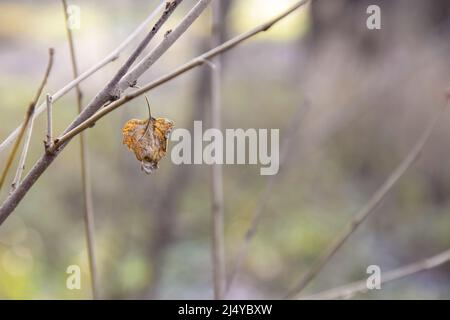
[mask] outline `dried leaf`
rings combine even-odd
[[[124,126],[122,130],[123,134],[123,144],[126,144],[131,151],[133,151],[136,157],[141,163],[141,169],[148,174],[152,173],[158,166],[159,161],[164,157],[167,151],[168,139],[171,132],[174,126],[172,121],[164,118],[152,118],[145,120],[133,119],[128,121]]]

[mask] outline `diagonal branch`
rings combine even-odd
[[[450,261],[450,250],[447,250],[435,256],[389,271],[381,275],[381,284],[400,279],[420,272],[429,270],[440,266]],[[346,299],[350,298],[356,294],[366,292],[368,291],[367,280],[362,280],[355,282],[346,285],[307,296],[301,297],[299,298],[303,300],[323,300]]]
[[[47,121],[47,132],[46,139],[44,143],[45,150],[48,151],[48,149],[52,146],[53,142],[53,118],[52,120],[53,114],[53,99],[51,95],[47,93],[46,97]]]
[[[30,115],[30,119],[28,120],[29,124],[24,125],[28,128],[25,139],[24,144],[15,176],[11,185],[11,188],[10,193],[14,192],[22,177],[22,175],[25,169],[25,164],[28,153],[29,148],[32,135],[35,116],[35,110],[33,110],[33,111]],[[18,139],[19,143],[20,143],[21,138]],[[27,120],[24,121],[27,122]]]
[[[67,84],[52,95],[53,101],[55,102],[66,94],[80,83],[94,74],[105,66],[119,58],[122,52],[147,26],[156,16],[160,12],[164,9],[165,4],[164,1],[151,13],[148,16],[120,45],[99,62],[84,72],[75,79]],[[16,139],[20,132],[21,126],[18,126],[0,145],[0,152],[1,152]],[[45,111],[46,107],[46,103],[44,101],[35,111],[35,117]]]
[[[442,117],[442,113],[450,103],[450,97],[448,97],[446,104],[437,111],[433,119],[418,139],[413,147],[404,159],[368,201],[355,215],[348,223],[342,231],[332,242],[329,246],[319,257],[295,287],[288,294],[285,298],[290,298],[300,293],[315,277],[330,260],[357,228],[378,206],[389,193],[399,180],[416,161],[420,156],[432,133]]]
[[[100,290],[99,279],[97,269],[97,262],[95,248],[95,231],[93,207],[91,183],[90,181],[88,157],[87,155],[88,151],[85,141],[85,137],[82,132],[80,135],[80,151],[81,171],[84,207],[84,220],[88,257],[88,261],[90,272],[92,295],[94,299],[99,299],[100,295]],[[66,29],[70,52],[70,56],[72,65],[73,76],[76,80],[78,76],[78,66],[76,57],[75,48],[72,32],[69,26],[69,19],[66,0],[62,0],[63,5]],[[81,113],[82,109],[82,93],[79,83],[76,86],[76,94],[78,113]],[[49,137],[50,145],[52,142],[51,137]]]
[[[18,187],[15,192],[10,195],[0,207],[0,226],[15,208],[42,174],[51,164],[65,147],[69,141],[63,144],[58,144],[58,148],[44,154],[36,163],[29,173]],[[112,81],[110,81],[103,90],[100,91],[88,105],[65,130],[64,133],[68,132],[90,117],[107,103],[116,98],[117,90],[117,84]],[[160,19],[167,20],[168,15],[174,12],[174,7],[183,0],[172,0],[169,5],[166,5],[166,9]],[[133,59],[128,59],[124,66],[120,69],[118,73],[128,69],[131,65]],[[162,25],[158,22],[150,32],[151,34],[155,34]],[[196,14],[195,19],[188,19],[192,23],[200,16],[201,12],[192,13],[192,10],[188,15]],[[213,0],[200,0],[199,2],[209,1]],[[186,19],[182,19],[182,23],[186,23]],[[167,50],[171,47],[168,46],[163,48]],[[148,37],[147,37],[142,41],[148,41]],[[137,58],[136,54],[132,54],[132,56]],[[117,75],[112,78],[117,80]],[[137,50],[141,49],[140,45]]]
[[[129,57],[103,89],[99,92],[97,94],[94,98],[83,110],[79,115],[69,126],[65,131],[66,132],[72,129],[91,116],[102,107],[109,102],[116,100],[120,97],[120,92],[117,91],[117,87],[119,82],[144,50],[149,43],[183,0],[166,1],[166,8],[154,26]]]
[[[32,130],[32,126],[34,118],[35,107],[44,88],[47,82],[53,63],[54,49],[50,47],[49,52],[49,58],[46,70],[43,78],[40,85],[34,98],[28,107],[25,120],[20,128],[19,132],[18,137],[10,154],[8,158],[7,163],[0,179],[0,191],[2,187],[7,176],[9,170],[12,164],[22,139],[29,124],[30,124],[29,133],[26,138],[26,139],[21,157],[18,171],[16,174],[16,179],[18,175],[18,181],[20,178],[26,158],[31,137]]]
[[[54,160],[67,144],[71,138],[88,128],[94,125],[96,121],[122,105],[152,89],[161,85],[202,64],[207,60],[231,49],[243,42],[262,32],[269,30],[274,25],[288,16],[307,3],[309,0],[303,0],[298,2],[293,6],[273,19],[255,28],[248,32],[234,38],[186,64],[173,72],[168,74],[153,82],[131,93],[125,95],[121,98],[111,103],[93,115],[90,110],[79,115],[75,121],[67,128],[59,140],[55,144],[54,153],[49,153],[41,157],[21,184],[14,193],[10,195],[0,207],[0,225],[6,220],[9,215],[16,207],[45,170],[49,167]],[[98,99],[95,99],[91,104],[97,103],[99,109],[103,105],[98,105]]]
[[[117,89],[119,94],[129,87],[134,87],[139,77],[151,67],[174,43],[181,37],[212,1],[213,0],[199,0],[198,2],[177,26],[176,28],[166,34],[163,40],[126,75],[120,82]]]
[[[117,86],[121,80],[125,75],[156,34],[183,0],[171,0],[166,2],[166,6],[164,11],[162,15],[151,30],[127,60],[108,84],[104,90],[107,90],[113,100],[119,98],[122,92],[117,92]],[[160,56],[155,59],[157,59],[172,45],[170,44],[162,51]],[[149,69],[150,65],[144,69],[142,73],[143,73]],[[187,25],[183,32],[191,25],[193,21],[188,25]],[[133,80],[134,85],[140,75]],[[195,20],[198,16],[193,19]]]
[[[247,40],[262,32],[269,30],[274,25],[294,12],[308,2],[308,0],[303,0],[273,19],[243,34],[237,36],[233,38],[221,45],[197,57],[175,70],[146,85],[135,91],[127,94],[102,109],[81,124],[60,136],[55,146],[55,148],[62,145],[81,132],[93,126],[99,120],[119,107],[151,90],[156,88],[172,80],[197,67],[201,66],[211,59],[232,49]]]

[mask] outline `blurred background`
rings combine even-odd
[[[279,172],[243,268],[228,298],[281,299],[347,222],[400,163],[443,102],[445,89],[450,83],[450,2],[446,0],[316,0],[272,28],[223,55],[223,128],[279,128],[281,141],[291,138],[287,160]],[[173,165],[169,156],[160,162],[160,169],[150,176],[143,174],[133,154],[122,145],[121,128],[129,118],[145,118],[148,110],[142,97],[113,112],[87,131],[95,216],[96,245],[103,298],[178,299],[208,299],[212,297],[210,168],[206,165]],[[68,146],[0,228],[0,299],[87,299],[91,298],[83,220],[83,209],[78,142]],[[438,253],[450,247],[450,146],[448,142],[450,115],[447,111],[420,158],[377,209],[350,238],[304,293],[313,293],[367,277],[366,268],[373,263],[387,271]],[[22,119],[44,72],[48,47],[55,47],[55,64],[45,92],[54,93],[73,78],[60,0],[36,1],[0,1],[0,140],[4,140]],[[160,2],[155,0],[125,0],[95,1],[73,0],[81,8],[81,26],[74,34],[80,72],[88,69],[116,47]],[[229,270],[269,177],[259,175],[259,165],[225,165],[224,174],[226,258]],[[191,128],[194,120],[209,119],[210,70],[202,66],[148,93],[154,116],[173,119],[177,128]],[[364,299],[450,299],[450,265],[444,266],[383,285],[382,289],[355,296]],[[251,29],[292,5],[294,0],[220,0],[225,2],[223,40]],[[211,14],[209,9],[159,62],[146,73],[139,82],[140,86],[179,66],[210,48]],[[119,58],[81,84],[85,104],[102,88],[142,37],[143,33]],[[76,115],[75,92],[71,92],[54,104],[54,131],[59,134]],[[42,155],[46,124],[45,117],[37,118],[26,170]],[[67,266],[78,263],[82,270],[82,290],[66,290]],[[372,3],[381,7],[381,30],[366,29],[366,8]],[[163,30],[173,27],[196,1],[185,0]],[[0,154],[2,170],[8,152]],[[301,119],[293,125],[292,120],[300,111]],[[5,187],[0,194],[2,200],[8,195]]]

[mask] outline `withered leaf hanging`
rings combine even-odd
[[[150,116],[150,118],[145,120],[133,119],[129,120],[124,126],[122,130],[123,134],[123,144],[126,144],[131,151],[133,151],[136,157],[141,163],[141,168],[145,173],[149,174],[158,168],[159,161],[166,155],[169,136],[174,126],[173,121],[163,118],[158,118],[156,119]]]

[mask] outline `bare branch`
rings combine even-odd
[[[164,12],[150,32],[144,39],[119,70],[110,82],[105,89],[115,99],[119,98],[123,90],[118,91],[117,87],[119,83],[131,67],[136,60],[163,25],[168,19],[178,6],[183,0],[172,0],[166,2],[166,7]],[[149,65],[142,69],[142,73],[132,79],[132,86],[136,84],[138,77],[148,70],[151,65]],[[155,57],[155,60],[159,59],[168,49],[173,43],[173,42],[163,48],[159,56]],[[180,35],[186,31],[189,26],[194,22],[189,23]],[[166,42],[169,37],[164,37],[163,43]],[[128,81],[124,79],[127,83],[131,83]],[[180,25],[183,25],[183,21]],[[195,20],[198,16],[193,19]]]
[[[55,146],[56,149],[81,132],[91,127],[99,120],[108,114],[126,103],[155,88],[160,86],[197,67],[202,65],[216,56],[224,53],[256,35],[269,29],[284,18],[291,14],[308,2],[308,0],[303,0],[273,19],[255,28],[250,31],[240,35],[209,51],[193,59],[184,65],[152,82],[131,93],[124,95],[121,99],[117,100],[103,108],[90,118],[75,128],[67,132],[58,138],[58,142]]]
[[[25,120],[20,128],[19,132],[18,137],[10,154],[8,158],[7,163],[0,179],[0,191],[5,181],[8,173],[8,172],[12,164],[22,139],[27,128],[29,123],[33,123],[35,108],[37,102],[48,79],[53,63],[54,48],[49,48],[49,58],[46,70],[44,76],[36,93],[36,95],[28,107],[26,115]],[[32,129],[30,126],[29,134],[26,139],[27,139],[24,146],[24,151],[21,158],[19,168],[24,165],[31,135]]]
[[[442,265],[450,261],[450,249],[432,257],[407,265],[387,272],[381,275],[381,284],[382,284],[396,280],[424,271],[432,269]],[[350,298],[356,294],[366,292],[368,291],[367,284],[367,280],[363,280],[355,282],[343,286],[328,290],[307,296],[301,297],[298,299],[307,300],[323,300],[346,299]]]
[[[224,298],[226,282],[224,231],[224,205],[223,182],[223,173],[221,164],[215,164],[211,166],[212,208],[212,259],[214,299],[220,300]],[[211,68],[211,128],[221,129],[221,64],[220,59],[215,58],[213,62],[208,61],[207,63]],[[213,5],[212,30],[212,43],[213,47],[220,45],[220,41],[221,29],[223,25],[221,10],[222,5],[220,1],[216,1]]]
[[[118,59],[123,50],[139,35],[156,16],[160,12],[165,8],[165,1],[163,0],[159,6],[151,13],[148,16],[120,45],[99,62],[84,72],[75,79],[67,84],[52,95],[54,103],[83,81],[91,76],[108,64]],[[10,145],[19,134],[21,127],[19,125],[0,145],[0,153],[9,145]],[[41,114],[46,108],[46,103],[44,102],[35,110],[35,117]]]
[[[46,97],[47,115],[47,132],[45,146],[45,150],[47,151],[52,147],[53,143],[53,128],[52,119],[53,115],[52,112],[53,99],[51,95],[47,93]]]
[[[30,118],[27,132],[25,139],[24,144],[14,179],[11,185],[11,188],[10,193],[14,192],[22,177],[23,172],[25,169],[25,164],[28,152],[31,139],[32,135],[35,116],[35,115],[34,111]]]
[[[286,298],[290,298],[300,293],[315,277],[330,260],[357,228],[370,214],[374,212],[377,207],[389,193],[399,180],[405,173],[415,162],[421,154],[433,131],[442,117],[442,114],[450,102],[450,99],[447,99],[447,103],[437,111],[435,117],[420,136],[411,150],[404,159],[380,187],[372,196],[369,200],[355,215],[348,223],[339,235],[335,238],[327,249],[323,252],[293,290],[290,291]]]
[[[199,0],[195,6],[191,10],[177,26],[177,27],[167,34],[161,42],[128,73],[120,82],[118,90],[120,94],[129,87],[135,86],[137,81],[141,75],[149,69],[187,30],[206,8],[210,4],[212,0]]]
[[[0,179],[0,192],[5,181],[10,168],[12,164],[20,144],[23,136],[28,126],[28,124],[33,116],[34,110],[34,106],[30,105],[27,110],[26,116],[25,120],[20,129],[19,135],[9,156],[5,167],[2,173],[2,175]]]
[[[166,82],[204,63],[205,59],[209,59],[225,52],[259,33],[267,30],[275,24],[289,15],[308,2],[308,0],[303,0],[275,18],[256,28],[231,40],[199,57],[169,74],[131,93],[125,95],[121,98],[111,103],[93,115],[94,108],[85,108],[82,113],[77,118],[65,131],[59,141],[55,143],[54,148],[57,148],[53,154],[45,154],[39,159],[30,172],[14,193],[9,196],[0,207],[0,225],[4,222],[11,212],[12,212],[41,175],[50,165],[67,144],[71,138],[93,125],[96,121],[125,103]],[[89,105],[100,108],[103,106],[102,100],[97,97]]]
[[[40,176],[50,165],[53,161],[64,148],[66,146],[60,144],[58,150],[51,149],[39,159],[24,180],[18,187],[15,192],[10,195],[4,202],[0,208],[0,226],[18,204],[28,191],[34,184]],[[68,132],[93,115],[98,110],[112,99],[115,99],[114,95],[117,83],[110,81],[94,98],[88,105],[68,127],[64,132]],[[176,2],[171,1],[172,4],[167,6],[163,14],[145,39],[140,43],[148,42],[160,28],[163,24],[159,23],[163,20],[166,21],[169,15],[174,12],[174,7],[183,0],[177,0]],[[137,57],[136,52],[144,50],[140,44],[135,51],[120,69],[113,78],[116,81],[120,80],[117,75],[125,70],[126,72]],[[54,146],[57,145],[55,141]]]
[[[85,137],[82,132],[80,135],[80,153],[81,171],[84,207],[84,220],[88,257],[88,261],[90,272],[92,295],[94,299],[100,299],[100,287],[97,269],[97,261],[95,249],[95,230],[93,206],[89,169],[88,156],[87,158],[88,150],[85,141]],[[66,30],[69,45],[73,76],[76,80],[78,76],[78,68],[73,37],[69,24],[69,18],[67,10],[67,4],[66,0],[62,0],[63,7],[64,11]],[[76,86],[76,94],[78,113],[81,113],[82,109],[82,93],[79,83]],[[50,139],[51,143],[54,140]]]

